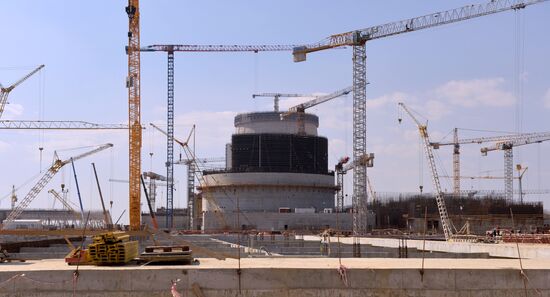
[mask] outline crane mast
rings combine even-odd
[[[426,124],[421,124],[404,103],[399,103],[399,106],[406,112],[416,125],[419,131],[427,161],[430,169],[435,195],[437,206],[440,217],[442,227],[446,240],[450,240],[453,236],[453,232],[451,228],[452,224],[448,215],[446,206],[436,166],[432,147],[430,144],[429,136]],[[399,122],[403,121],[400,117]]]
[[[0,84],[0,118],[1,118],[10,92],[16,87],[23,82],[40,70],[45,67],[45,65],[41,65],[23,77],[13,84],[5,88]]]
[[[458,128],[453,129],[453,140],[454,144],[453,151],[453,191],[455,195],[459,195],[461,186],[460,185],[460,180],[459,175],[460,177],[460,144],[458,144]]]
[[[187,182],[188,200],[189,224],[190,228],[193,229],[194,220],[194,216],[196,212],[194,191],[195,185],[194,181],[196,172],[195,161],[188,158],[188,161],[184,163],[187,165],[187,170],[188,178]],[[167,228],[171,228],[173,225],[173,203],[169,203],[167,199],[166,214],[166,224]],[[190,156],[187,150],[189,150],[188,143],[195,130],[195,125],[193,125],[188,137],[185,142],[179,140],[173,137],[171,138],[181,146],[188,157]],[[151,126],[160,132],[168,137],[168,132],[163,130],[154,124],[150,123]],[[169,179],[167,176],[167,185],[172,184]]]
[[[166,163],[167,175],[167,184],[166,197],[167,203],[166,224],[166,228],[173,229],[173,206],[174,184],[174,51],[168,51],[168,66],[167,73],[168,78],[167,83],[167,134],[166,132],[167,140],[167,159]]]
[[[41,191],[49,182],[61,168],[67,164],[78,160],[114,146],[109,143],[101,146],[93,150],[87,152],[65,160],[60,160],[55,153],[55,159],[52,165],[31,189],[29,192],[21,201],[10,213],[7,217],[2,224],[2,228],[4,228],[18,218],[19,216],[30,204],[38,195]]]
[[[319,42],[294,48],[293,55],[295,62],[305,61],[308,53],[345,46],[353,46],[353,127],[353,155],[354,159],[366,154],[366,61],[366,46],[367,41],[420,30],[457,22],[510,10],[518,10],[533,4],[544,2],[550,0],[527,0],[523,1],[507,0],[493,0],[487,3],[466,6],[454,9],[376,26],[329,36]],[[354,170],[353,201],[355,207],[365,211],[362,207],[366,199],[366,167],[360,166]],[[363,218],[354,216],[354,228],[359,228],[353,232],[357,234],[365,231],[363,227]]]
[[[128,124],[129,126],[129,206],[130,230],[139,230],[141,226],[140,199],[141,152],[142,140],[142,132],[140,110],[140,105],[141,101],[140,96],[140,21],[139,0],[128,0],[128,5],[125,9],[129,19],[128,42],[127,50],[128,60],[128,74],[126,83],[128,90],[129,118]]]

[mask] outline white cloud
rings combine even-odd
[[[401,92],[397,91],[392,93],[388,94],[372,99],[367,99],[366,105],[367,109],[373,109],[380,108],[384,107],[389,104],[393,104],[395,105],[399,102],[410,101],[412,97],[411,95]]]
[[[22,105],[18,104],[10,103],[12,104],[6,104],[5,107],[4,112],[2,116],[2,118],[7,119],[13,119],[23,114],[24,109]]]
[[[449,102],[452,104],[464,107],[491,106],[496,107],[511,106],[515,103],[515,98],[512,93],[502,89],[505,81],[503,78],[489,78],[487,79],[465,80],[456,80],[450,81],[435,89],[434,95],[438,98]]]
[[[543,98],[544,106],[549,109],[550,109],[550,87],[545,94]]]
[[[443,118],[451,113],[451,111],[449,105],[437,100],[428,100],[424,105],[422,109],[424,113],[425,116],[430,120],[436,121]]]
[[[5,152],[8,150],[9,146],[10,145],[6,142],[0,141],[0,153]]]

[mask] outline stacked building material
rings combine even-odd
[[[152,263],[163,264],[191,264],[193,260],[192,256],[192,252],[188,246],[149,246],[145,248],[145,252],[141,254],[139,258],[140,262]]]
[[[118,265],[125,264],[137,257],[139,253],[138,248],[138,241],[130,241],[130,236],[122,232],[109,232],[93,237],[93,243],[88,246],[88,252],[90,257],[93,262],[99,265]]]

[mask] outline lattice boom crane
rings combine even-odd
[[[407,113],[414,122],[418,128],[426,157],[430,170],[435,193],[436,202],[440,217],[442,227],[446,240],[450,240],[453,236],[452,225],[451,221],[448,215],[443,193],[440,183],[439,176],[437,170],[432,146],[430,144],[429,136],[426,124],[422,124],[412,113],[404,103],[399,103],[399,107]],[[403,120],[399,117],[399,123]]]
[[[20,84],[29,78],[40,70],[46,66],[44,65],[40,65],[35,69],[25,76],[13,84],[5,88],[0,84],[0,117],[1,119],[5,106],[7,103],[8,96],[11,91]]]
[[[113,147],[113,145],[109,143],[101,146],[95,149],[65,160],[60,160],[57,156],[57,154],[54,155],[55,159],[52,165],[32,188],[29,192],[21,201],[10,213],[4,221],[3,220],[2,228],[4,228],[18,218],[19,216],[30,204],[38,195],[41,191],[49,182],[62,167],[69,163],[73,162],[109,148]]]

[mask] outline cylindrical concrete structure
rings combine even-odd
[[[234,173],[221,173],[204,175],[205,181],[209,186],[205,189],[208,193],[203,201],[203,210],[208,211],[215,211],[232,212],[236,210],[237,198],[241,211],[270,212],[279,212],[280,208],[289,209],[293,212],[297,208],[312,208],[318,211],[322,211],[326,208],[334,208],[334,176],[327,174],[311,174],[268,172],[236,172]]]
[[[291,113],[287,114],[280,112],[256,112],[254,113],[244,113],[236,115],[234,122],[236,130],[236,134],[257,134],[261,133],[268,134],[298,134],[299,117],[298,113]],[[317,129],[319,124],[319,120],[317,116],[312,114],[303,113],[303,120],[306,135],[315,136],[317,135]]]
[[[241,212],[295,212],[299,211],[322,212],[326,209],[334,207],[334,173],[328,171],[328,139],[317,135],[319,120],[317,115],[275,112],[257,112],[240,114],[235,117],[236,132],[232,137],[231,152],[227,152],[231,160],[231,167],[220,171],[204,171],[205,181],[200,189],[203,193],[203,211],[235,212],[237,208],[237,198]],[[305,133],[299,133],[302,123]]]

